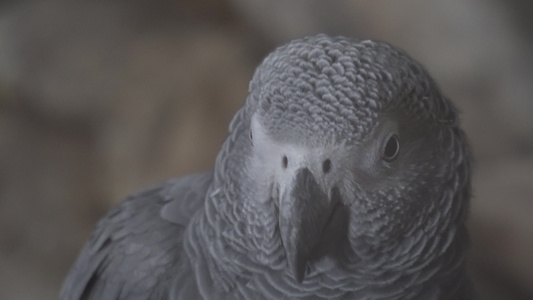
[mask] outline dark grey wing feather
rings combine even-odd
[[[182,199],[204,199],[208,188],[212,180],[212,176],[211,173],[207,174],[203,173],[185,177],[189,180],[178,180],[173,183],[175,184],[168,185],[162,192],[163,196],[168,199],[174,199],[173,201],[169,201],[161,210],[161,217],[166,220],[179,225],[187,225],[194,212],[198,210],[199,207],[203,205],[204,201],[182,201]]]
[[[176,284],[176,278],[183,274],[191,274],[189,263],[183,252],[182,244],[184,231],[190,219],[203,204],[206,192],[212,180],[212,172],[193,175],[170,181],[162,185],[129,197],[108,213],[97,225],[90,238],[82,250],[64,282],[59,296],[59,300],[68,299],[168,299],[171,288],[174,295],[176,289],[180,289],[180,294],[194,296],[195,284],[192,276],[187,276],[184,284],[184,290],[171,286]]]

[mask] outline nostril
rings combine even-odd
[[[325,159],[327,160],[324,160],[322,165],[322,169],[324,173],[328,173],[331,169],[331,160],[329,159]]]
[[[287,156],[283,156],[282,161],[282,166],[284,169],[287,168],[288,164],[288,160]]]

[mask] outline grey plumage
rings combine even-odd
[[[245,105],[233,118],[229,134],[219,153],[213,173],[198,174],[178,179],[126,199],[99,222],[63,285],[59,299],[250,299],[474,299],[464,268],[467,237],[465,225],[470,195],[470,155],[454,106],[444,97],[423,67],[401,51],[383,42],[319,35],[294,41],[278,48],[265,59],[254,74]]]

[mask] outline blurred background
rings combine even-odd
[[[470,221],[471,239],[470,265],[477,285],[488,299],[533,299],[533,55],[533,2],[528,0],[370,1],[191,0],[121,1],[41,1],[0,1],[0,299],[55,299],[63,279],[94,224],[108,209],[129,194],[172,177],[211,168],[233,114],[243,103],[254,68],[273,47],[297,37],[321,32],[385,40],[404,49],[423,64],[437,80],[445,94],[458,105],[475,154],[474,195]]]

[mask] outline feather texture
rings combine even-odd
[[[205,195],[213,174],[205,173],[190,176],[168,182],[161,186],[150,189],[129,197],[106,215],[97,225],[89,240],[82,250],[63,285],[59,299],[167,299],[170,292],[180,295],[180,299],[194,299],[197,294],[197,288],[187,259],[183,254],[183,239],[184,231],[190,219],[204,203]],[[171,286],[179,278],[182,286],[177,293]],[[172,217],[170,221],[163,219],[160,214],[165,215],[172,211]]]
[[[230,132],[218,155],[213,173],[196,174],[172,181],[128,198],[99,222],[64,283],[59,299],[406,299],[476,299],[465,272],[467,237],[465,225],[470,199],[470,152],[454,106],[441,92],[424,68],[402,51],[383,42],[318,35],[293,41],[273,51],[257,69],[251,82],[246,103],[230,123]]]

